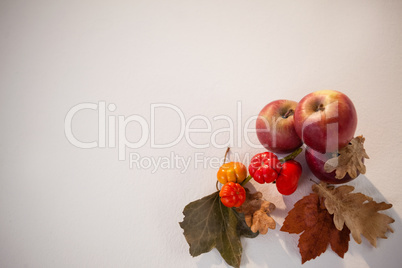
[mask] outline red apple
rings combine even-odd
[[[315,176],[322,181],[332,184],[339,184],[348,182],[354,179],[350,177],[348,173],[347,173],[343,179],[337,179],[335,178],[336,174],[335,171],[334,171],[330,173],[325,172],[324,167],[325,162],[334,156],[333,155],[332,153],[327,153],[323,154],[314,150],[309,147],[307,147],[305,151],[305,158],[308,165],[310,169]],[[359,173],[357,170],[358,174],[356,175],[359,175]]]
[[[353,137],[357,126],[357,116],[355,108],[351,100],[344,94],[340,92],[332,90],[321,90],[309,94],[300,101],[296,108],[294,118],[296,132],[306,145],[317,151],[322,153],[333,152],[347,145]]]
[[[256,130],[258,139],[263,146],[270,151],[277,153],[289,153],[300,147],[303,143],[295,131],[294,122],[294,112],[298,102],[287,100],[276,100],[266,105],[260,112],[256,122]]]

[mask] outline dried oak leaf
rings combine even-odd
[[[207,252],[216,247],[224,260],[230,265],[234,267],[239,267],[241,262],[242,248],[240,237],[243,236],[250,238],[255,238],[258,234],[253,233],[246,224],[242,214],[237,213],[235,209],[224,206],[220,200],[219,191],[200,199],[189,203],[183,210],[184,217],[183,221],[179,223],[181,227],[184,231],[184,235],[190,247],[190,254],[194,257]]]
[[[384,214],[377,212],[379,211],[388,209],[392,207],[392,204],[388,204],[384,202],[378,203],[371,198],[361,193],[350,193],[354,190],[354,186],[345,185],[337,187],[338,188],[328,186],[326,183],[322,182],[319,184],[312,186],[313,191],[321,197],[325,198],[325,206],[330,214],[334,214],[334,223],[337,229],[340,230],[346,225],[350,230],[355,241],[359,244],[361,243],[361,234],[368,239],[371,244],[376,247],[377,238],[387,238],[384,234],[388,231],[393,232],[393,229],[388,225],[394,221],[394,219]]]
[[[339,150],[339,155],[326,161],[324,168],[325,172],[330,173],[335,170],[336,174],[335,178],[342,179],[348,173],[351,178],[356,178],[358,175],[358,170],[361,174],[365,174],[366,168],[363,162],[363,158],[370,159],[366,152],[363,145],[365,140],[364,136],[359,136],[352,139],[350,143],[346,146]]]
[[[317,194],[313,193],[296,202],[294,208],[290,210],[280,230],[286,232],[299,234],[299,233],[303,232],[300,236],[298,245],[302,259],[302,264],[307,261],[315,258],[325,252],[330,243],[332,250],[342,258],[348,250],[348,245],[350,238],[350,230],[346,227],[339,231],[335,226],[333,222],[333,216],[329,214],[323,205],[321,198]]]
[[[250,190],[246,189],[246,200],[241,207],[237,208],[237,212],[244,213],[245,221],[250,228],[251,226],[251,231],[255,233],[258,232],[262,234],[266,234],[269,228],[275,230],[276,224],[273,218],[267,214],[271,212],[276,208],[274,204],[268,201],[264,200],[261,192],[257,192],[251,195],[249,191]]]

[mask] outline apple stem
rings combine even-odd
[[[317,109],[317,111],[324,111],[325,109],[324,105],[322,104],[320,104]]]
[[[294,114],[294,110],[293,109],[289,109],[285,114],[285,115],[282,117],[287,118],[292,115]]]
[[[287,161],[295,159],[302,151],[303,149],[301,148],[299,148],[297,149],[290,154],[283,158],[279,160],[282,164],[283,163]]]

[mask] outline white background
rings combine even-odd
[[[119,161],[117,148],[80,149],[69,143],[64,132],[64,119],[70,109],[80,103],[114,103],[118,109],[106,114],[113,117],[139,115],[149,122],[151,103],[170,103],[180,108],[187,120],[197,114],[211,119],[213,131],[228,126],[224,121],[212,121],[213,116],[226,115],[233,119],[236,129],[269,102],[278,99],[299,100],[310,92],[322,89],[336,89],[348,95],[356,105],[359,121],[356,133],[366,136],[366,149],[371,159],[366,161],[368,172],[353,182],[357,190],[395,205],[385,213],[396,219],[392,226],[396,231],[386,240],[380,238],[376,250],[364,238],[361,246],[352,241],[343,260],[329,249],[317,259],[307,262],[304,267],[399,267],[401,262],[402,166],[402,107],[402,1],[191,1],[137,1],[0,1],[0,141],[0,267],[227,267],[216,249],[193,259],[188,252],[188,247],[178,223],[183,219],[182,211],[185,205],[214,191],[217,168],[192,165],[184,174],[180,168],[160,169],[153,174],[151,169],[130,169],[128,161]],[[303,157],[298,157],[304,168],[298,191],[290,197],[280,197],[273,185],[254,185],[279,207],[272,215],[278,223],[277,229],[253,239],[243,239],[242,267],[299,267],[301,262],[297,246],[298,236],[280,232],[284,217],[298,199],[310,192],[312,174],[307,170]],[[184,137],[177,145],[164,149],[151,148],[150,140],[139,149],[127,149],[127,153],[134,152],[150,157],[169,157],[171,153],[191,159],[195,153],[203,153],[205,157],[222,157],[225,150],[211,145],[205,149],[193,148]],[[163,143],[171,141],[180,133],[180,121],[177,112],[162,108],[156,115],[156,142]],[[97,141],[97,111],[86,110],[77,114],[73,121],[73,133],[82,141]],[[262,151],[246,144],[243,135],[236,135],[232,151],[242,156]],[[141,127],[133,122],[127,128],[127,136],[132,142],[141,138]],[[210,143],[211,133],[192,134],[192,140],[199,143]],[[241,121],[237,120],[237,104],[241,101]],[[217,140],[223,144],[229,136],[221,134]],[[206,126],[196,121],[193,126]]]

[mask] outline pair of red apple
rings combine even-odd
[[[331,183],[343,183],[352,180],[347,174],[342,180],[335,179],[335,172],[327,173],[324,170],[324,163],[336,153],[340,149],[347,145],[353,137],[357,126],[357,116],[355,108],[351,100],[344,94],[340,92],[332,90],[322,90],[308,94],[298,103],[294,101],[286,100],[276,100],[266,105],[261,111],[257,119],[256,126],[257,135],[259,140],[264,147],[270,151],[277,153],[289,153],[300,147],[303,143],[307,145],[305,156],[309,167],[315,176],[324,181]]]

